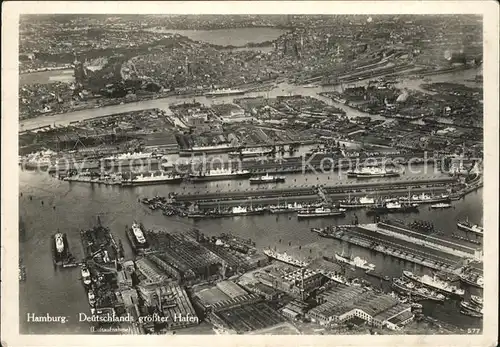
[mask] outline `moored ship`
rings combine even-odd
[[[379,214],[400,213],[414,213],[418,212],[418,204],[412,204],[396,202],[386,202],[384,204],[370,208],[367,212],[367,214]]]
[[[77,266],[76,262],[73,256],[69,250],[69,246],[66,234],[58,232],[52,236],[52,245],[53,261],[55,265],[60,265],[64,267],[72,267]]]
[[[471,295],[470,299],[472,303],[478,306],[482,307],[483,305],[483,298],[478,296],[472,295]]]
[[[291,213],[299,211],[304,209],[306,206],[300,203],[294,202],[293,204],[289,204],[273,205],[269,207],[270,212],[275,214],[280,213]]]
[[[233,178],[247,178],[251,176],[251,172],[247,170],[241,169],[228,169],[220,168],[222,169],[217,169],[205,171],[205,172],[201,171],[197,173],[190,174],[190,178],[195,181],[223,180]]]
[[[443,203],[449,203],[451,200],[449,196],[450,195],[445,194],[437,195],[430,195],[423,193],[419,195],[413,195],[410,197],[401,197],[398,199],[402,202],[406,202],[419,204],[438,203],[442,202]]]
[[[473,303],[465,301],[461,301],[460,305],[461,309],[466,311],[471,312],[478,314],[482,316],[483,310],[481,306],[474,305]]]
[[[188,213],[187,218],[214,218],[231,217],[242,216],[257,215],[264,214],[267,210],[262,207],[255,207],[238,206],[234,206],[228,210],[224,211],[217,210],[213,211]]]
[[[251,177],[249,180],[250,184],[255,184],[274,183],[281,183],[285,182],[285,177],[283,176],[273,176],[266,173],[266,175],[258,177]]]
[[[434,204],[430,205],[431,209],[445,209],[450,208],[453,206],[449,203],[446,203],[443,202]]]
[[[392,284],[392,288],[396,291],[400,293],[400,294],[409,295],[427,300],[430,300],[438,302],[442,302],[445,300],[445,296],[443,294],[437,293],[428,289],[424,287],[420,287],[416,286],[413,282],[406,280],[402,278],[398,278],[393,280]]]
[[[181,150],[178,154],[182,156],[185,155],[190,155],[198,153],[223,153],[234,149],[234,145],[233,147],[230,143],[217,143],[219,144],[207,145],[197,145],[193,146],[190,148]]]
[[[390,277],[386,275],[382,275],[384,274],[378,272],[374,270],[369,269],[365,271],[365,275],[366,274],[369,276],[375,277],[381,279],[381,280],[390,281]]]
[[[294,266],[302,268],[307,266],[310,264],[309,263],[302,261],[296,259],[290,256],[285,252],[286,253],[281,253],[274,251],[270,249],[267,249],[262,252],[269,257],[280,261]]]
[[[483,227],[479,225],[470,223],[467,218],[467,220],[465,221],[458,221],[457,224],[458,229],[469,232],[472,232],[478,234],[483,235]]]
[[[229,153],[230,156],[243,157],[247,158],[256,157],[266,156],[272,154],[274,149],[270,148],[242,148],[242,149],[235,151]]]
[[[461,282],[479,288],[483,288],[484,286],[484,279],[481,275],[473,273],[461,273],[459,277]]]
[[[369,207],[375,205],[376,202],[374,198],[365,196],[358,199],[352,199],[344,200],[339,203],[340,208],[346,208],[350,209],[355,208],[362,208]]]
[[[226,96],[237,95],[242,95],[246,92],[238,89],[233,89],[227,88],[229,89],[222,88],[224,89],[216,89],[208,92],[204,94],[205,96],[214,97]]]
[[[145,174],[140,174],[134,177],[129,180],[123,180],[121,184],[123,186],[133,186],[146,185],[165,184],[169,183],[174,184],[182,182],[183,178],[181,175],[174,174],[161,172],[160,176],[153,173],[148,176],[143,175]]]
[[[367,261],[357,256],[353,258],[347,258],[343,256],[336,253],[335,254],[335,258],[338,262],[347,264],[356,268],[359,268],[365,270],[375,270],[376,265],[367,262]]]
[[[345,214],[345,210],[343,209],[334,209],[321,207],[317,207],[319,208],[300,210],[297,214],[298,219],[305,218],[318,218],[323,217],[344,216]]]
[[[84,263],[81,268],[81,274],[83,283],[87,286],[91,284],[91,275],[89,270],[87,266]]]
[[[400,175],[400,173],[394,170],[387,170],[382,168],[376,167],[364,167],[353,170],[347,172],[347,177],[356,178],[375,178],[392,177],[396,177]]]
[[[143,226],[135,221],[134,221],[131,227],[129,229],[127,226],[127,236],[130,242],[133,249],[137,252],[141,252],[148,248],[149,244],[146,238],[143,230]]]
[[[149,159],[157,159],[162,157],[162,155],[150,152],[129,152],[127,153],[123,153],[107,157],[102,158],[101,160],[104,161],[113,161],[111,162],[122,161],[138,160]]]
[[[433,277],[426,275],[418,276],[411,272],[407,270],[403,271],[403,276],[413,281],[417,282],[435,290],[437,290],[442,293],[446,295],[462,297],[464,294],[464,290],[457,287],[453,285],[446,281],[441,280],[435,276]]]

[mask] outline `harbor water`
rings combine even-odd
[[[167,194],[172,191],[223,190],[228,189],[227,184],[239,184],[234,181],[210,182],[220,187],[187,185],[183,186],[168,185],[127,188],[60,181],[44,173],[20,170],[19,212],[26,229],[25,241],[20,244],[20,255],[27,270],[27,280],[20,283],[20,323],[21,333],[90,333],[88,323],[79,323],[78,316],[79,312],[88,313],[89,309],[78,268],[57,270],[53,267],[50,249],[51,236],[58,230],[67,234],[71,251],[77,259],[82,259],[83,254],[78,231],[95,226],[97,215],[106,226],[110,227],[114,235],[122,240],[127,258],[133,256],[125,235],[125,227],[135,220],[142,222],[146,228],[162,229],[174,233],[183,233],[195,227],[208,236],[230,233],[255,241],[258,248],[276,247],[280,251],[291,251],[299,246],[313,257],[318,257],[344,251],[364,258],[377,266],[377,270],[392,277],[400,277],[404,268],[422,274],[430,271],[404,261],[374,253],[364,249],[343,244],[336,240],[320,238],[316,233],[311,233],[309,228],[351,223],[355,213],[361,223],[373,222],[363,211],[350,212],[343,218],[329,218],[298,221],[294,215],[266,215],[195,221],[180,217],[166,217],[159,211],[152,211],[139,202],[139,198]],[[453,202],[453,208],[439,211],[429,210],[425,207],[416,215],[394,215],[394,218],[410,221],[415,219],[430,220],[440,230],[447,234],[457,232],[455,225],[457,220],[466,218],[475,223],[482,223],[482,189],[467,195],[463,200]],[[480,326],[481,320],[459,314],[458,302],[451,301],[443,304],[424,304],[424,313],[454,325],[464,328]],[[67,324],[27,323],[26,314],[31,313],[43,315],[47,314],[69,316]],[[286,180],[294,179],[296,184],[315,184],[315,176],[289,175]],[[380,284],[378,279],[366,277],[376,286]]]

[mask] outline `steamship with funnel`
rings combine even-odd
[[[395,170],[390,170],[382,168],[376,167],[361,167],[363,168],[358,168],[347,172],[347,177],[360,179],[365,178],[376,178],[393,177],[397,177],[401,174]]]
[[[243,169],[218,168],[218,169],[203,171],[198,171],[200,172],[190,174],[190,178],[194,181],[201,181],[222,180],[234,178],[247,178],[251,176],[251,172],[247,170]]]
[[[290,256],[285,252],[286,253],[279,253],[270,249],[267,249],[262,252],[269,257],[288,264],[298,267],[302,268],[306,267],[310,264],[309,263],[302,261],[296,259]]]

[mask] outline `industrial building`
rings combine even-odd
[[[320,300],[321,304],[308,312],[307,316],[314,322],[324,325],[337,324],[345,322],[356,317],[361,319],[371,324],[376,327],[386,327],[394,330],[398,330],[405,324],[412,320],[411,306],[399,303],[398,300],[388,295],[379,293],[360,287],[354,287],[341,286],[331,289],[321,295]]]

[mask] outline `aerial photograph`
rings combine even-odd
[[[477,15],[247,15],[111,14],[22,14],[19,23],[19,136],[19,334],[26,334],[305,335],[481,335],[483,331],[483,16]]]

